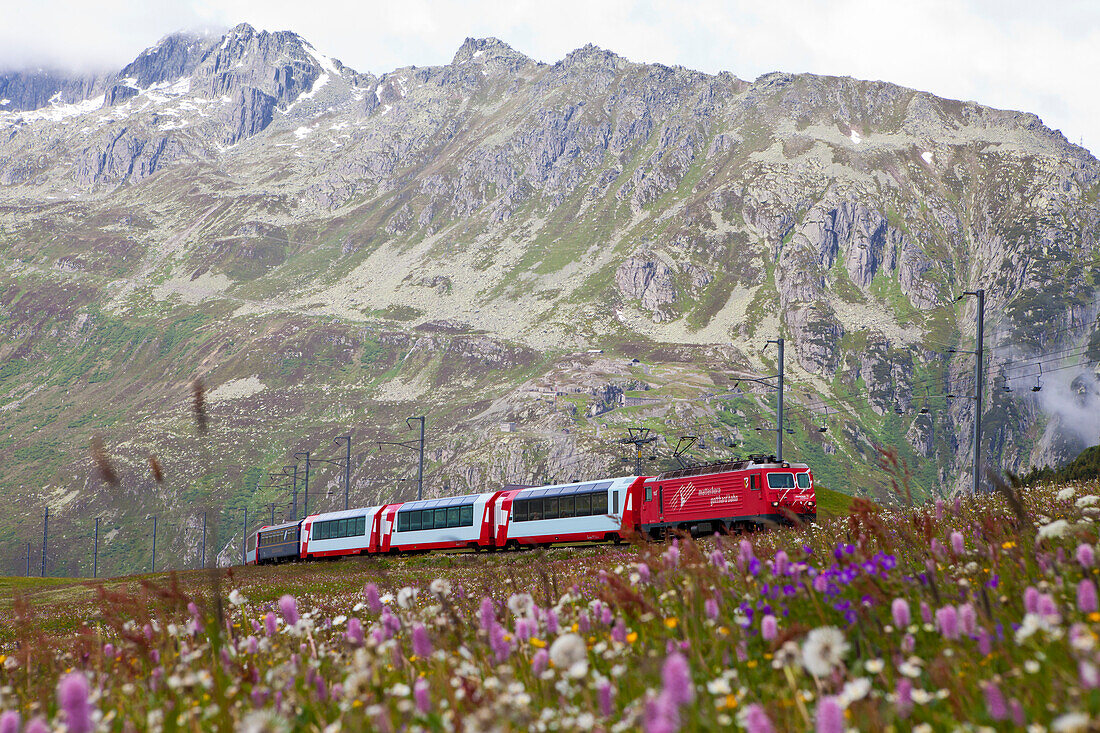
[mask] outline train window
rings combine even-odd
[[[516,521],[520,522],[527,521],[527,501],[513,501],[512,517],[512,521]]]
[[[750,477],[750,490],[754,491],[758,489],[757,478],[756,474],[752,474]]]
[[[434,529],[442,529],[447,527],[447,510],[444,508],[434,510]]]
[[[558,518],[558,499],[554,498],[543,499],[544,509],[544,519],[554,519]]]
[[[473,505],[467,505],[462,507],[461,508],[460,526],[473,526]]]
[[[794,475],[790,473],[769,473],[767,476],[768,486],[772,489],[791,489],[795,487]]]
[[[607,500],[607,493],[600,492],[592,495],[592,507],[591,511],[592,515],[602,515],[607,514],[608,501]]]
[[[663,491],[663,487],[658,487],[658,496],[659,510],[662,514],[664,512]]]
[[[800,473],[796,475],[798,486],[800,488],[810,488],[810,477],[808,473]]]
[[[398,515],[398,531],[406,531],[410,529],[411,516],[412,512],[406,512]]]
[[[645,486],[645,501],[650,502],[653,497],[652,486]]]
[[[422,529],[422,512],[418,511],[410,512],[410,520],[409,527],[410,531],[416,531]]]
[[[528,500],[529,504],[529,521],[537,521],[543,519],[542,508],[543,499],[539,498],[538,498]]]
[[[562,518],[571,518],[575,516],[575,505],[573,496],[564,496],[559,499],[559,516]]]
[[[356,536],[365,536],[366,532],[366,516],[361,516],[356,519]]]
[[[452,528],[460,526],[460,522],[461,512],[460,507],[452,507],[448,509],[448,527]]]
[[[591,494],[583,494],[575,497],[575,516],[579,517],[583,516],[587,516],[591,514]]]
[[[612,514],[618,514],[619,508],[619,496],[617,491],[612,492],[613,503]]]

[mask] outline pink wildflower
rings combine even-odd
[[[705,613],[708,618],[712,620],[717,620],[719,613],[719,609],[717,601],[712,597],[705,599],[704,605]]]
[[[1095,689],[1100,688],[1100,671],[1095,664],[1087,660],[1083,659],[1078,662],[1079,681],[1083,689]]]
[[[963,634],[972,635],[977,633],[977,614],[972,604],[968,602],[958,607],[960,624]]]
[[[1086,543],[1081,543],[1076,550],[1076,558],[1079,564],[1084,568],[1089,568],[1093,566],[1094,562],[1094,552],[1092,546]]]
[[[291,626],[296,625],[299,619],[296,600],[293,596],[286,594],[280,598],[279,603],[280,610],[287,624]]]
[[[711,561],[720,571],[725,572],[727,569],[727,562],[721,549],[715,549],[710,556]]]
[[[983,656],[988,656],[992,651],[992,641],[990,633],[983,627],[978,630],[978,647],[979,653]]]
[[[935,516],[937,521],[941,521],[943,518],[946,506],[942,499],[937,499],[935,503]]]
[[[950,540],[953,552],[957,555],[962,555],[965,550],[965,542],[962,533],[957,531],[953,531],[950,536]]]
[[[930,548],[933,555],[938,558],[942,558],[945,554],[943,548],[941,544],[937,538],[933,538],[931,542]]]
[[[614,618],[613,612],[611,611],[610,607],[606,605],[602,607],[600,617],[601,623],[606,626],[611,624]]]
[[[247,640],[247,648],[249,653],[253,655],[257,654],[258,646],[258,641],[256,637],[250,635]]]
[[[548,653],[545,649],[541,649],[532,657],[532,670],[537,675],[541,674],[546,669],[549,659]]]
[[[277,618],[273,612],[268,612],[265,617],[264,622],[266,632],[268,636],[273,636],[277,631]]]
[[[748,733],[774,733],[774,728],[763,707],[759,704],[753,703],[746,708],[744,722],[746,729]]]
[[[65,711],[68,730],[74,733],[90,733],[94,728],[92,720],[92,710],[88,700],[89,694],[89,687],[87,679],[82,672],[72,672],[60,679],[57,690],[59,705]]]
[[[364,642],[364,634],[361,621],[357,617],[353,617],[348,620],[346,636],[349,642],[357,646],[361,646]]]
[[[959,638],[959,625],[958,614],[954,606],[946,606],[936,611],[936,622],[941,634],[950,641]]]
[[[490,631],[495,624],[496,620],[494,605],[492,600],[489,596],[485,596],[481,601],[480,606],[479,616],[481,628],[486,631]]]
[[[777,621],[773,614],[768,614],[763,617],[761,624],[761,632],[762,638],[766,641],[772,641],[778,636]]]
[[[381,613],[382,607],[377,586],[373,583],[367,583],[364,588],[364,597],[367,603],[368,609],[374,614]]]
[[[905,599],[901,598],[897,598],[893,600],[891,607],[892,615],[896,627],[903,629],[909,626],[911,619],[909,605]]]
[[[0,733],[18,733],[21,722],[21,716],[17,711],[9,710],[0,715]]]
[[[1040,595],[1038,603],[1038,613],[1045,618],[1054,618],[1058,616],[1058,612],[1057,605],[1052,596],[1044,593]]]
[[[988,682],[983,687],[983,691],[989,715],[995,721],[1002,721],[1008,719],[1008,711],[1004,697],[998,686],[993,682]]]
[[[667,694],[676,706],[688,704],[694,699],[694,686],[686,658],[678,652],[668,656],[663,664],[662,671],[663,694]]]
[[[498,664],[503,662],[510,656],[512,649],[510,642],[504,637],[506,636],[504,628],[493,620],[492,625],[489,631],[489,643]]]
[[[1017,699],[1013,698],[1009,704],[1010,709],[1014,725],[1018,728],[1023,729],[1027,722],[1026,717],[1022,704]]]
[[[651,578],[651,573],[649,567],[644,563],[639,563],[636,568],[640,578],[644,582],[648,582]]]
[[[774,559],[774,574],[777,576],[785,575],[789,565],[789,557],[783,549],[776,552]]]
[[[1032,586],[1030,586],[1025,590],[1024,597],[1024,605],[1026,613],[1038,613],[1039,599],[1040,594],[1038,590]]]
[[[51,733],[51,728],[42,717],[37,717],[29,721],[24,730],[24,733]]]
[[[615,691],[609,681],[605,680],[601,680],[597,687],[597,691],[601,713],[606,718],[612,716]]]
[[[903,719],[907,718],[913,707],[912,694],[912,684],[908,678],[902,677],[897,683],[895,694],[896,700],[896,706],[899,717]]]
[[[422,624],[418,623],[414,625],[412,633],[412,644],[414,654],[422,658],[427,658],[432,654],[433,648],[427,631]]]
[[[419,712],[426,715],[431,712],[431,703],[429,691],[429,684],[425,678],[419,677],[414,684],[413,691],[415,703]]]
[[[400,630],[401,626],[400,620],[390,610],[388,606],[383,608],[380,620],[382,626],[386,633],[386,639],[390,638]]]
[[[1097,592],[1095,584],[1090,579],[1082,579],[1078,585],[1077,590],[1077,606],[1079,611],[1083,613],[1089,613],[1096,612],[1098,608]]]
[[[558,630],[559,626],[557,614],[555,610],[551,608],[547,611],[546,618],[546,623],[547,631],[551,634],[556,634]]]
[[[841,733],[845,730],[843,710],[835,697],[825,696],[820,699],[815,712],[815,729],[817,733]]]
[[[930,607],[927,602],[922,601],[920,607],[922,619],[923,623],[931,623],[932,619],[932,612]]]
[[[679,712],[677,706],[662,693],[655,698],[648,701],[645,708],[645,715],[644,724],[646,733],[673,733],[679,729],[680,725]]]

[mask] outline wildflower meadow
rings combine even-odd
[[[914,508],[885,508],[856,499],[849,514],[804,527],[692,540],[496,553],[386,557],[43,586],[13,586],[0,606],[0,733],[113,730],[642,730],[652,733],[730,728],[752,731],[971,730],[1087,731],[1100,728],[1100,664],[1097,535],[1100,486],[1039,487]]]

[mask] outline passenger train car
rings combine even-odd
[[[677,470],[652,477],[632,476],[415,501],[311,515],[302,520],[259,529],[249,540],[245,555],[251,564],[374,553],[418,552],[448,549],[492,550],[598,541],[620,542],[638,534],[659,539],[676,530],[697,535],[816,520],[816,502],[812,473],[806,464],[779,461],[770,456],[752,456],[747,460]]]

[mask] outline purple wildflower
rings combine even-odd
[[[1083,689],[1095,689],[1100,688],[1100,671],[1095,664],[1087,660],[1083,659],[1078,662],[1079,681]]]
[[[963,633],[967,635],[973,635],[977,633],[977,614],[972,604],[968,602],[958,607],[960,625]]]
[[[59,705],[65,711],[68,730],[74,733],[90,733],[94,728],[92,720],[92,710],[88,700],[89,694],[89,687],[87,679],[82,672],[73,672],[61,678],[57,690]]]
[[[1082,579],[1078,585],[1077,590],[1077,606],[1079,611],[1083,613],[1089,613],[1096,612],[1098,608],[1097,592],[1095,584],[1090,579]]]
[[[24,733],[51,733],[51,728],[42,717],[37,717],[29,721],[24,730]]]
[[[1025,590],[1024,597],[1024,605],[1026,613],[1038,613],[1039,599],[1040,594],[1038,590],[1032,586],[1030,586]]]
[[[1058,612],[1057,605],[1052,596],[1044,593],[1040,595],[1038,603],[1038,613],[1042,616],[1047,618],[1058,617]]]
[[[680,553],[678,545],[678,542],[675,538],[672,543],[663,555],[663,558],[667,566],[674,567],[678,565],[680,557]]]
[[[21,715],[16,711],[5,711],[0,717],[0,733],[18,733],[21,722]]]
[[[264,622],[266,632],[268,636],[273,636],[277,631],[277,618],[273,612],[268,612],[265,617]]]
[[[287,624],[292,626],[296,625],[299,619],[296,600],[293,596],[286,594],[280,598],[279,603],[280,610]]]
[[[897,683],[895,694],[896,700],[896,706],[899,717],[903,719],[907,718],[913,707],[912,694],[912,684],[908,678],[902,677]]]
[[[580,633],[585,634],[589,632],[591,627],[590,620],[587,613],[580,613],[577,619],[577,622]]]
[[[765,641],[772,641],[778,636],[777,621],[774,615],[769,614],[764,616],[761,622],[761,635]]]
[[[612,716],[615,691],[609,681],[605,680],[601,680],[597,687],[597,691],[601,713],[606,718]]]
[[[965,542],[962,533],[957,531],[953,531],[950,536],[950,540],[953,552],[957,555],[962,555],[965,550]]]
[[[256,687],[252,691],[250,695],[254,708],[261,708],[266,703],[267,697],[267,693],[262,688]]]
[[[958,638],[960,634],[958,613],[954,606],[946,606],[936,611],[936,622],[941,634],[950,641]]]
[[[920,607],[922,619],[923,623],[931,623],[932,619],[932,612],[930,607],[927,602],[922,601]]]
[[[506,636],[504,628],[499,624],[494,621],[492,626],[489,631],[489,643],[498,664],[504,662],[510,655],[512,651],[511,643],[504,637]]]
[[[937,499],[935,503],[935,516],[937,521],[941,521],[943,518],[945,510],[945,502],[941,499]]]
[[[258,646],[258,639],[254,636],[250,635],[246,641],[247,645],[248,652],[253,655],[257,654]]]
[[[774,571],[777,576],[785,575],[789,565],[789,558],[786,552],[780,549],[775,555],[774,560]]]
[[[754,703],[748,706],[745,712],[744,723],[748,733],[774,733],[774,728],[763,707],[759,704]]]
[[[677,652],[668,656],[663,664],[662,671],[663,694],[668,696],[671,701],[677,706],[689,703],[694,699],[694,686],[686,658],[681,654]]]
[[[1015,726],[1020,729],[1024,728],[1027,722],[1023,707],[1021,703],[1017,699],[1013,698],[1010,702],[1009,705],[1013,721]]]
[[[706,616],[712,620],[717,620],[719,613],[719,609],[717,601],[712,597],[705,599],[704,605]]]
[[[715,549],[710,556],[711,561],[720,571],[725,572],[727,569],[727,562],[721,549]]]
[[[1076,550],[1076,558],[1079,564],[1084,568],[1089,568],[1093,566],[1094,562],[1094,552],[1092,546],[1086,543],[1081,543]]]
[[[937,538],[933,538],[931,542],[930,548],[933,555],[937,558],[942,558],[945,553],[943,548],[941,544]]]
[[[978,645],[979,653],[983,656],[988,656],[992,651],[991,637],[988,631],[983,627],[978,630]]]
[[[412,644],[414,654],[422,658],[427,658],[432,654],[433,648],[426,628],[421,624],[418,623],[414,625],[412,633]]]
[[[494,604],[490,597],[486,596],[482,598],[480,605],[479,617],[481,628],[486,631],[490,631],[496,623],[496,618]]]
[[[1003,694],[998,686],[993,682],[988,682],[983,687],[983,691],[989,715],[995,721],[1002,721],[1008,719],[1008,712],[1005,700]]]
[[[381,613],[382,607],[377,586],[373,583],[367,583],[364,588],[364,596],[369,609],[374,614]]]
[[[817,733],[844,733],[844,712],[836,698],[832,696],[825,696],[820,699],[815,712],[815,729]]]
[[[645,717],[644,724],[646,733],[675,733],[680,727],[679,713],[677,707],[662,694],[647,702],[645,709]]]
[[[557,614],[555,610],[551,608],[547,611],[546,618],[546,623],[547,631],[551,634],[556,634],[558,630],[559,626]]]
[[[431,703],[429,691],[429,684],[425,678],[421,677],[416,680],[413,687],[414,701],[419,712],[426,715],[431,712]]]
[[[532,670],[537,675],[541,674],[546,669],[549,659],[548,653],[545,649],[541,649],[532,657]]]
[[[361,646],[364,642],[364,634],[361,621],[357,617],[353,617],[348,620],[346,636],[349,642],[357,646]]]
[[[649,567],[644,563],[639,563],[636,568],[640,578],[644,582],[648,582],[651,578],[651,573]]]
[[[896,627],[903,629],[909,626],[911,619],[909,605],[905,599],[901,598],[897,598],[893,600],[891,607],[892,615]]]
[[[400,630],[401,626],[400,619],[391,612],[388,606],[383,608],[380,618],[380,622],[386,633],[386,639],[390,638]]]
[[[147,641],[151,641],[153,637],[154,633],[153,629],[151,624],[147,623],[143,626],[143,633]],[[257,622],[253,621],[254,625]]]

